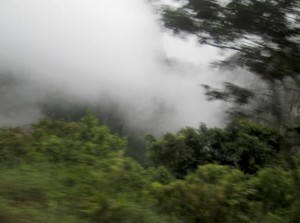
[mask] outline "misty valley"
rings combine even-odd
[[[0,7],[0,223],[170,223],[300,223],[300,215],[300,4],[299,0],[255,0],[251,1],[229,0],[111,0],[107,1],[95,0],[1,0]]]

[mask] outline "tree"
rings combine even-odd
[[[153,162],[157,166],[163,165],[177,177],[181,178],[190,172],[194,171],[198,165],[213,163],[235,167],[248,174],[254,174],[260,169],[266,166],[273,165],[280,165],[281,159],[280,155],[286,148],[286,143],[282,135],[273,127],[258,124],[249,120],[235,120],[228,124],[224,129],[214,128],[209,129],[204,124],[198,129],[186,128],[181,130],[176,134],[167,133],[159,139],[148,137],[150,142],[149,151],[149,157]]]
[[[293,210],[293,199],[294,195],[291,172],[278,168],[266,168],[258,172],[256,176],[249,177],[238,170],[229,167],[212,164],[208,164],[197,168],[196,172],[188,174],[185,180],[176,180],[167,185],[156,184],[153,189],[153,193],[156,198],[158,210],[164,213],[168,213],[176,216],[184,222],[191,223],[201,222],[210,223],[219,223],[240,222],[244,223],[259,222],[277,223],[290,221],[290,215]]]
[[[9,223],[42,222],[48,223],[59,222],[67,223],[72,222],[76,223],[83,222],[129,222],[154,223],[179,222],[172,216],[158,214],[153,205],[153,199],[149,194],[150,182],[156,180],[167,183],[171,178],[166,170],[147,171],[134,160],[123,155],[127,146],[126,138],[121,137],[112,133],[107,126],[99,125],[99,120],[88,111],[81,121],[76,122],[45,119],[31,126],[15,128],[0,128],[0,176],[1,180],[0,187],[0,222]]]
[[[224,60],[216,63],[222,67],[230,68],[238,66],[248,70],[256,74],[265,82],[264,91],[256,95],[257,91],[251,94],[247,91],[236,91],[238,88],[226,83],[225,87],[225,91],[209,91],[209,96],[227,100],[231,98],[239,104],[249,102],[249,98],[254,98],[261,103],[255,103],[255,108],[246,113],[248,116],[257,117],[269,122],[275,123],[281,126],[287,125],[293,128],[299,116],[295,111],[299,111],[300,85],[299,74],[300,76],[300,29],[299,25],[300,19],[300,5],[298,0],[255,0],[251,1],[241,0],[220,1],[214,0],[188,0],[183,6],[176,9],[166,7],[163,11],[163,22],[166,27],[172,30],[176,33],[192,34],[198,37],[199,43],[211,45],[226,50],[232,50],[232,56]],[[245,114],[245,109],[243,110],[237,114]],[[271,114],[272,118],[268,118]],[[269,107],[265,106],[267,103]],[[261,114],[268,113],[267,115]]]
[[[244,66],[259,75],[266,80],[270,80],[281,79],[287,76],[295,78],[300,74],[300,66],[299,62],[300,50],[299,42],[300,28],[297,24],[299,21],[299,2],[296,0],[279,0],[275,1],[265,0],[261,1],[257,0],[252,1],[236,0],[232,0],[227,3],[222,3],[215,0],[188,0],[186,4],[176,10],[168,8],[164,11],[164,16],[163,20],[166,27],[172,29],[176,32],[183,32],[196,35],[201,44],[207,44],[221,48],[234,50],[236,53],[228,60],[224,61],[223,64]]]
[[[299,117],[300,88],[300,29],[299,25],[300,21],[300,4],[299,0],[255,0],[251,1],[241,0],[232,0],[219,2],[215,0],[187,0],[183,6],[175,10],[168,8],[163,12],[163,19],[165,26],[177,32],[181,32],[196,35],[202,44],[207,44],[224,49],[232,50],[232,56],[218,63],[223,67],[234,67],[238,66],[248,70],[257,75],[264,81],[267,92],[263,92],[261,96],[255,97],[256,101],[254,101],[255,107],[248,113],[252,118],[255,110],[256,119],[262,119],[266,122],[278,125],[285,132],[287,137],[293,138],[290,142],[294,143],[294,148],[299,150],[298,141],[293,139],[299,137],[300,115]],[[299,175],[297,171],[297,164],[288,150],[286,156],[290,167],[293,171],[293,178],[295,186],[295,191],[299,191]],[[300,198],[300,193],[296,193],[295,209],[292,222],[299,222]],[[238,109],[236,114],[246,114]]]
[[[295,194],[300,192],[293,190],[293,171],[274,166],[273,152],[281,149],[281,136],[272,128],[245,120],[233,122],[224,129],[209,129],[203,125],[198,129],[186,128],[181,130],[176,134],[167,134],[159,140],[148,137],[158,153],[155,157],[158,164],[161,157],[165,165],[146,169],[130,158],[123,155],[127,140],[111,133],[108,127],[99,124],[97,119],[88,112],[80,121],[75,122],[45,119],[31,126],[15,128],[0,128],[0,179],[0,222],[7,223],[44,222],[80,223],[85,222],[164,223],[168,222],[181,223],[185,222],[190,223],[202,222],[211,223],[223,223],[240,222],[244,223],[259,222],[277,223],[284,222],[297,222],[298,207],[295,203]],[[255,174],[246,174],[229,163],[241,160],[250,167],[261,167]],[[271,162],[269,169],[267,162],[260,166],[260,162],[248,164],[244,159],[239,159],[241,152],[248,153],[250,157],[258,157],[267,161],[269,157]],[[180,179],[175,179],[169,168],[179,171],[177,175],[185,173]]]
[[[188,171],[195,169],[197,166],[197,157],[195,153],[195,148],[189,147],[186,141],[186,135],[179,133],[175,135],[170,133],[166,133],[161,139],[157,140],[154,137],[150,136],[147,137],[148,141],[150,144],[149,152],[149,156],[152,162],[157,166],[163,165],[177,177],[181,178],[188,173]]]

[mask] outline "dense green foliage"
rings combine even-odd
[[[230,124],[225,129],[209,129],[203,126],[198,130],[187,128],[175,135],[167,134],[157,141],[152,141],[153,145],[166,147],[160,149],[170,149],[164,158],[157,148],[151,151],[151,157],[156,159],[158,167],[144,168],[132,159],[122,155],[127,146],[126,139],[112,134],[106,126],[100,125],[95,117],[88,113],[78,122],[45,119],[31,126],[19,128],[0,128],[0,223],[65,222],[88,222],[92,223],[101,222],[155,223],[180,222],[223,222],[292,222],[296,201],[292,172],[283,165],[279,166],[277,157],[281,149],[281,137],[274,129],[244,120]],[[228,165],[220,161],[219,153],[205,153],[213,148],[225,152],[229,147],[236,152],[230,155],[237,156],[242,153],[249,153],[250,157],[261,157],[265,163],[251,163],[256,174],[248,175],[238,169],[245,171],[240,165]],[[185,178],[176,179],[177,175],[172,168],[179,170],[190,168],[184,171]],[[192,165],[181,163],[194,157],[198,161]],[[269,163],[269,158],[277,163]]]
[[[197,130],[186,129],[175,135],[170,133],[157,140],[151,138],[150,155],[155,165],[165,162],[165,166],[179,177],[183,176],[196,169],[198,164],[209,163],[214,163],[237,168],[243,172],[255,175],[249,178],[249,184],[243,180],[232,183],[226,182],[233,188],[242,188],[243,193],[248,193],[249,185],[251,189],[246,202],[238,203],[233,213],[231,209],[224,212],[224,206],[229,207],[230,195],[225,193],[219,198],[220,193],[213,194],[206,186],[197,188],[196,193],[204,197],[209,194],[207,200],[203,199],[204,203],[198,206],[198,210],[210,202],[214,202],[196,218],[192,218],[185,222],[249,222],[249,212],[256,214],[250,216],[250,222],[300,222],[300,182],[298,164],[294,155],[285,141],[289,141],[293,151],[299,152],[299,136],[300,62],[300,0],[255,0],[251,1],[239,0],[220,1],[216,0],[186,0],[178,7],[165,7],[162,11],[164,25],[176,34],[196,36],[200,44],[205,44],[229,51],[231,56],[222,61],[215,62],[222,68],[241,68],[255,74],[260,83],[255,83],[247,89],[228,82],[224,84],[224,89],[219,89],[204,85],[207,92],[208,99],[219,99],[233,103],[228,111],[231,118],[246,117],[261,123],[272,124],[285,135],[285,140],[273,129],[248,122],[231,123],[224,129],[210,129],[204,128]],[[182,184],[172,183],[175,189],[180,188],[181,197],[185,197],[186,193],[193,186],[192,182],[187,184],[185,180]],[[260,189],[254,187],[262,196],[252,195],[252,186],[260,180]],[[222,182],[215,181],[211,188],[216,191],[221,188]],[[295,193],[287,195],[285,190],[280,188],[293,189]],[[287,205],[288,197],[293,197],[294,201],[292,206]],[[285,203],[286,207],[276,208],[276,203]],[[260,204],[253,202],[259,197],[264,197]],[[280,217],[288,213],[292,216],[288,219]],[[196,142],[197,146],[189,142],[190,137]],[[275,210],[266,215],[266,208]],[[167,193],[174,194],[171,185]],[[174,213],[168,209],[168,202],[164,210]],[[179,208],[177,213],[184,210],[181,215],[187,210]],[[191,199],[185,202],[194,204]],[[282,179],[289,176],[289,181]],[[217,170],[211,176],[217,175]],[[170,147],[176,148],[171,152]],[[226,188],[220,190],[227,192]],[[229,175],[235,175],[232,171]],[[194,209],[188,209],[191,213]],[[200,182],[206,181],[201,178]],[[267,196],[271,198],[268,202]],[[232,170],[227,169],[227,173]],[[287,173],[287,169],[292,172]]]
[[[294,192],[293,194],[292,178],[290,172],[279,168],[271,169],[267,168],[259,172],[257,176],[252,177],[248,177],[238,170],[231,169],[228,167],[210,164],[198,168],[196,172],[190,175],[184,180],[175,181],[166,186],[156,185],[155,195],[158,200],[159,208],[162,213],[167,213],[172,214],[183,220],[187,223],[202,222],[216,223],[221,222],[227,223],[232,222],[289,222],[289,217],[292,208]]]
[[[0,168],[1,179],[0,190],[0,218],[2,223],[35,222],[160,222],[169,222],[168,218],[155,213],[152,203],[147,190],[151,177],[142,167],[130,158],[125,158],[123,154],[127,144],[126,139],[111,134],[106,126],[99,126],[96,118],[88,113],[80,122],[71,122],[44,120],[28,128],[0,129],[0,151],[1,155]]]
[[[214,163],[222,165],[226,165],[238,168],[245,173],[252,174],[256,173],[261,168],[270,165],[279,164],[281,159],[280,153],[288,149],[286,142],[276,129],[255,123],[249,120],[237,120],[230,123],[223,129],[216,128],[208,129],[205,125],[201,125],[199,129],[186,128],[181,130],[176,134],[168,133],[158,140],[150,136],[148,138],[150,143],[149,156],[155,165],[164,165],[178,177],[182,177],[191,171],[195,170],[197,166],[210,163]]]

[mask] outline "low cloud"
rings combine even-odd
[[[156,16],[148,3],[140,0],[111,0],[107,1],[89,0],[2,0],[0,4],[0,100],[1,104],[0,115],[0,123],[8,125],[26,124],[35,121],[45,115],[41,106],[56,100],[62,102],[61,107],[66,103],[103,108],[104,110],[115,109],[129,128],[139,128],[154,132],[172,131],[185,126],[198,126],[199,122],[204,122],[210,125],[217,125],[221,122],[217,104],[206,101],[200,83],[213,83],[216,73],[202,65],[173,61],[164,44],[165,38]]]

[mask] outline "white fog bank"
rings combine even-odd
[[[172,50],[178,54],[181,46],[175,42],[166,46],[166,40],[152,7],[142,0],[111,0],[107,1],[97,0],[1,0],[0,9],[0,124],[27,124],[44,116],[39,105],[45,102],[50,95],[55,95],[73,103],[96,104],[105,106],[109,101],[117,103],[128,126],[147,126],[148,130],[159,131],[171,131],[186,126],[198,126],[201,121],[212,126],[220,124],[220,115],[217,103],[206,102],[201,83],[212,84],[216,74],[201,63],[178,62],[171,65],[165,61],[172,58]],[[192,58],[193,54],[186,56]],[[12,81],[6,81],[11,77]]]

